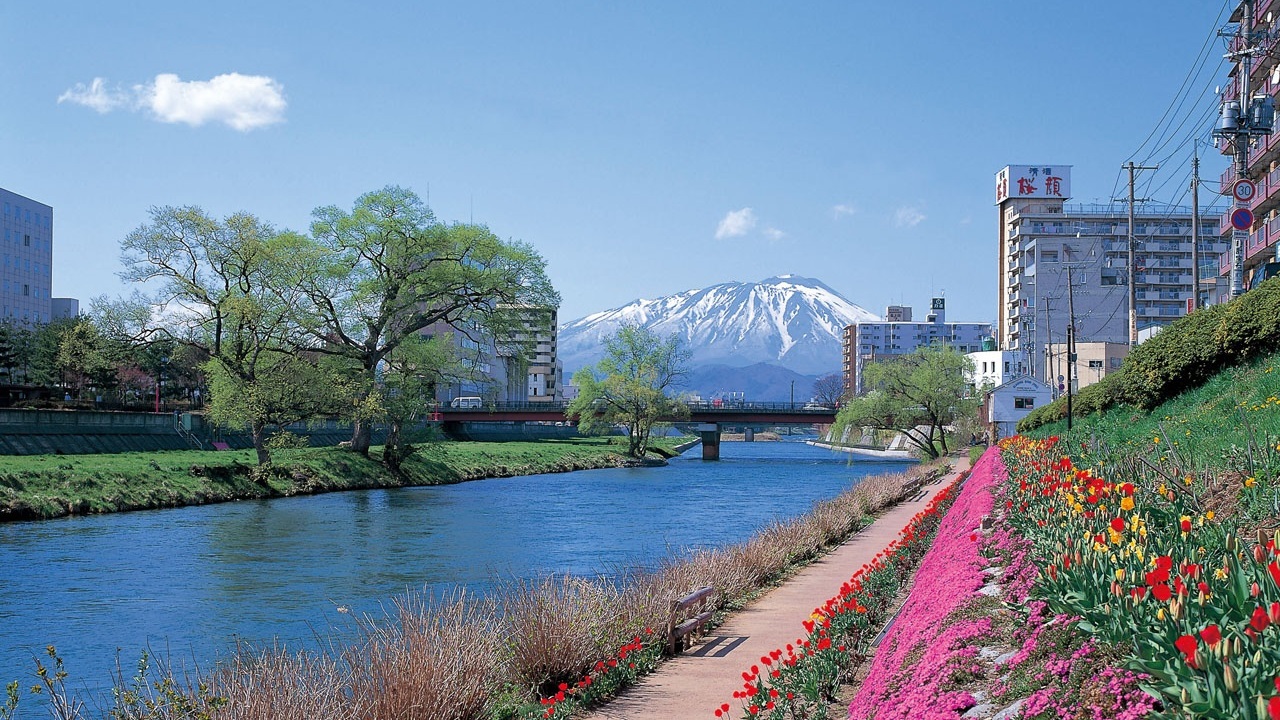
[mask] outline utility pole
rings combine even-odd
[[[1199,237],[1200,232],[1198,194],[1199,178],[1198,141],[1193,145],[1193,156],[1191,185],[1192,199],[1192,218],[1191,223],[1192,245],[1193,280],[1192,286],[1193,302],[1193,309],[1200,309],[1201,285],[1200,270]]]
[[[1136,243],[1134,234],[1135,178],[1135,172],[1141,170],[1156,170],[1159,166],[1138,166],[1131,161],[1121,167],[1128,170],[1128,251],[1127,255],[1128,273],[1129,335],[1129,347],[1137,346],[1138,340],[1136,294]]]
[[[1067,331],[1067,345],[1066,349],[1067,357],[1066,387],[1067,397],[1067,429],[1071,431],[1073,418],[1073,383],[1075,375],[1074,367],[1076,360],[1074,344],[1075,340],[1074,289],[1072,270],[1072,265],[1067,264],[1068,292],[1068,311],[1069,323]]]
[[[1048,383],[1056,389],[1056,376],[1058,373],[1054,371],[1054,357],[1052,351],[1051,297],[1047,295],[1043,298],[1046,312],[1046,333],[1047,337],[1045,355],[1045,372]]]
[[[1237,179],[1231,190],[1237,201],[1231,218],[1243,215],[1242,223],[1247,223],[1250,214],[1239,211],[1247,210],[1256,188],[1248,179],[1248,150],[1252,139],[1271,135],[1274,127],[1275,100],[1265,92],[1251,98],[1249,86],[1252,57],[1261,50],[1254,42],[1253,25],[1254,17],[1253,0],[1244,0],[1240,5],[1241,19],[1237,27],[1235,49],[1223,56],[1237,62],[1238,99],[1223,102],[1219,123],[1212,135],[1217,139],[1226,140],[1232,148]],[[1230,291],[1232,299],[1243,293],[1244,261],[1244,243],[1252,227],[1237,226],[1233,223]],[[1239,191],[1242,184],[1247,191],[1243,194]]]

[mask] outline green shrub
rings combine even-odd
[[[1148,410],[1188,390],[1198,387],[1224,368],[1236,366],[1262,354],[1280,350],[1280,278],[1273,278],[1231,302],[1202,309],[1175,321],[1158,334],[1133,349],[1119,371],[1084,389],[1073,398],[1075,413],[1081,415],[1100,412],[1121,403]],[[1023,432],[1066,418],[1066,398],[1059,399],[1038,409],[1019,422],[1018,431]]]

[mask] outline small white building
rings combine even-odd
[[[969,379],[969,384],[976,389],[992,389],[1004,384],[1017,377],[1031,374],[1024,352],[1018,350],[985,350],[966,354],[973,366],[973,372]]]
[[[1050,403],[1053,398],[1053,387],[1033,377],[1024,375],[1015,378],[991,390],[985,397],[983,407],[983,415],[988,428],[988,439],[992,442],[1016,434],[1017,423],[1036,408]]]

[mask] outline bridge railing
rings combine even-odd
[[[838,405],[833,405],[815,403],[715,401],[686,402],[691,411],[710,412],[738,413],[756,411],[785,412],[799,414],[830,415],[838,410]],[[566,402],[483,402],[479,406],[461,407],[452,407],[445,403],[434,409],[442,414],[488,412],[496,413],[509,412],[545,412],[549,414],[564,414],[570,404]]]

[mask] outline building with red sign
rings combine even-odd
[[[1068,325],[1074,324],[1077,342],[1128,343],[1128,221],[1126,204],[1070,204],[1070,165],[1010,166],[996,174],[996,203],[998,210],[998,319],[996,335],[1001,349],[1027,351],[1034,376],[1046,380],[1043,361],[1052,345],[1065,342]],[[1192,301],[1192,266],[1191,208],[1145,205],[1135,209],[1134,223],[1136,308],[1139,328],[1165,325],[1185,314]],[[1203,305],[1215,293],[1220,261],[1229,248],[1218,227],[1225,221],[1224,208],[1201,208],[1200,251]]]

